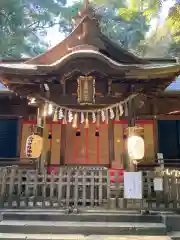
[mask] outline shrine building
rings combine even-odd
[[[66,39],[37,57],[24,60],[8,61],[4,60],[0,64],[0,80],[10,92],[1,93],[0,122],[0,132],[1,138],[7,134],[12,141],[2,139],[2,144],[0,142],[0,157],[5,159],[20,158],[21,163],[30,157],[34,157],[37,155],[29,156],[27,152],[27,138],[34,134],[38,135],[42,138],[42,142],[39,146],[41,154],[40,158],[44,165],[91,165],[115,168],[123,168],[127,157],[127,149],[126,145],[129,129],[134,128],[134,132],[144,140],[144,155],[138,164],[154,165],[157,153],[163,153],[165,159],[180,159],[180,147],[172,140],[176,134],[180,135],[180,119],[176,112],[180,109],[179,93],[165,90],[180,75],[180,63],[175,59],[146,59],[138,57],[117,45],[101,32],[99,20],[94,10],[86,0],[83,9],[73,18],[74,30]],[[8,120],[10,125],[7,125]]]

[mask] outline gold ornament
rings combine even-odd
[[[90,104],[94,104],[95,102],[95,78],[92,76],[80,76],[77,81],[78,83],[78,87],[77,91],[78,97],[78,102],[81,104],[85,104],[83,105]]]

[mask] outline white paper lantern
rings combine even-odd
[[[26,150],[25,148],[26,153],[26,156],[29,158],[39,158],[42,152],[43,145],[43,141],[42,137],[33,134],[31,135],[27,138],[26,145]]]
[[[128,138],[127,143],[127,148],[129,157],[133,160],[139,160],[143,158],[145,153],[145,147],[143,138],[139,136],[132,136]]]

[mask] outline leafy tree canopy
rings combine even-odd
[[[66,6],[66,0],[0,0],[0,57],[3,58],[12,57],[16,58],[22,56],[22,53],[27,55],[34,56],[45,51],[48,46],[43,37],[46,35],[48,29],[56,25],[59,26],[59,31],[67,36],[71,32],[72,28],[71,20],[73,16],[77,14],[82,5],[82,0],[78,0],[71,6]],[[180,4],[177,2],[171,10],[166,23],[166,28],[170,30],[172,34],[172,40],[170,36],[164,43],[163,37],[159,37],[160,32],[158,25],[156,30],[150,38],[150,43],[147,39],[147,34],[150,29],[150,23],[152,19],[159,19],[161,14],[162,4],[168,0],[127,0],[92,0],[91,2],[94,6],[96,10],[101,16],[100,25],[103,33],[109,37],[112,40],[125,48],[141,55],[147,55],[147,50],[155,49],[159,49],[162,44],[164,49],[171,45],[171,52],[177,53],[177,49],[179,52],[180,34],[180,24],[179,20],[180,14]],[[165,30],[164,36],[167,35]]]
[[[66,4],[66,0],[5,0],[1,0],[0,3],[0,58],[15,57],[20,57],[22,53],[24,53],[33,56],[44,51],[47,45],[40,36],[46,33],[45,30],[49,27],[54,25],[57,17],[59,16],[61,8]]]

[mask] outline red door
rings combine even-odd
[[[94,124],[90,124],[89,128],[84,128],[84,124],[83,124],[79,126],[80,132],[80,136],[76,136],[76,129],[72,128],[72,124],[67,124],[66,135],[66,140],[65,138],[66,143],[65,160],[65,164],[72,164],[72,165],[76,164],[101,165],[108,165],[109,163],[108,139],[108,129],[106,125],[104,124],[100,126],[99,131],[99,136],[95,136],[96,129],[96,125]]]

